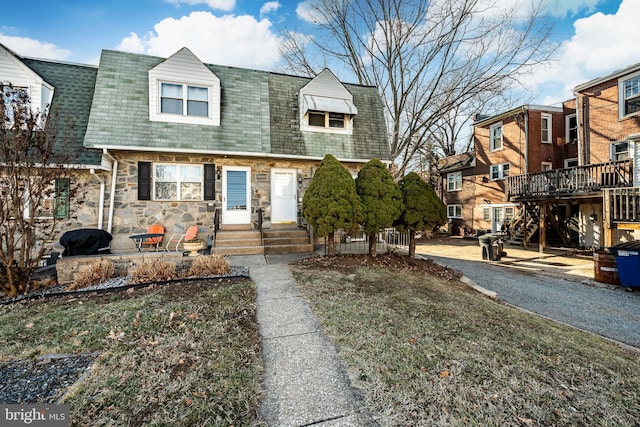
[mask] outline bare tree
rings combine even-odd
[[[51,239],[55,231],[56,220],[68,213],[68,199],[70,195],[68,168],[63,168],[64,158],[59,153],[65,150],[55,149],[65,139],[55,115],[34,110],[26,90],[0,83],[0,290],[10,297],[28,290],[32,276],[46,250],[45,242]]]
[[[377,86],[381,93],[387,114],[391,155],[399,166],[398,175],[403,176],[414,157],[423,152],[440,151],[442,155],[454,154],[456,133],[446,127],[450,118],[462,113],[478,99],[501,94],[519,84],[535,67],[548,61],[554,49],[546,40],[551,28],[541,12],[540,0],[522,0],[511,8],[489,0],[310,0],[315,27],[314,33],[309,36],[294,32],[289,33],[283,49],[286,66],[291,71],[313,74],[329,63],[345,68],[355,76],[360,84]]]

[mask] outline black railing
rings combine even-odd
[[[261,245],[262,246],[264,246],[263,224],[263,209],[258,207],[257,211],[258,217],[257,222],[257,226],[260,233]]]
[[[507,177],[505,191],[507,200],[522,198],[567,195],[599,192],[606,188],[629,187],[633,179],[631,159],[611,162],[567,168]]]
[[[220,228],[220,220],[221,212],[220,208],[216,208],[214,212],[214,222],[213,220],[214,226],[213,243],[213,247],[215,247],[217,235],[217,233]]]

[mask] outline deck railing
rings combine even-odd
[[[640,222],[640,188],[636,187],[628,188],[617,188],[605,190],[604,201],[605,211],[610,222]]]
[[[633,179],[631,159],[560,169],[507,177],[505,192],[508,200],[520,198],[566,195],[598,192],[605,188],[627,187],[631,185]]]

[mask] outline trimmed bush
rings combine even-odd
[[[191,276],[203,276],[223,274],[227,273],[231,270],[227,259],[217,254],[210,254],[212,255],[199,256],[195,258],[189,270],[188,275]]]

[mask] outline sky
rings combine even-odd
[[[186,45],[202,62],[272,71],[277,71],[281,53],[279,43],[283,29],[312,32],[307,1],[221,0],[112,0],[90,1],[68,0],[31,0],[25,3],[17,1],[7,2],[0,17],[0,42],[22,56],[98,65],[101,49],[111,49],[167,57]],[[572,97],[572,89],[577,85],[640,61],[640,44],[637,37],[637,23],[640,18],[640,0],[543,0],[543,10],[555,24],[552,40],[560,44],[554,61],[531,76],[526,83],[534,104],[554,105]],[[525,0],[498,0],[498,4]],[[356,80],[341,76],[347,82]]]

